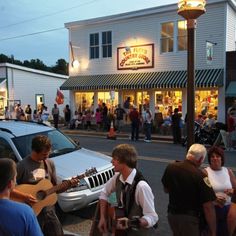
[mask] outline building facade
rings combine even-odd
[[[68,80],[63,83],[61,89],[70,91],[71,104],[74,109],[82,111],[89,108],[94,110],[100,103],[104,102],[111,108],[119,103],[123,105],[126,100],[130,99],[131,104],[135,104],[141,110],[147,106],[154,112],[158,110],[165,116],[177,107],[185,116],[187,107],[187,36],[186,21],[177,14],[177,4],[169,5],[98,18],[67,23],[65,25],[69,31],[70,65],[70,75]],[[225,122],[226,51],[235,51],[236,33],[236,4],[234,0],[208,0],[206,7],[206,13],[197,20],[195,54],[195,78],[195,107],[196,115],[201,113],[206,115],[211,114],[215,115],[219,121]]]
[[[61,75],[57,74],[29,68],[8,63],[2,63],[0,66],[0,116],[3,116],[5,106],[9,107],[12,112],[16,104],[20,103],[23,109],[24,109],[27,104],[31,105],[32,110],[37,109],[40,104],[44,103],[48,108],[49,113],[55,103],[55,101],[57,90],[68,78],[68,76]],[[64,95],[64,104],[69,102],[69,92],[65,90]],[[62,108],[66,105],[61,105]],[[62,109],[60,109],[62,114]]]

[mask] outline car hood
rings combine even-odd
[[[87,170],[95,167],[98,172],[99,172],[106,169],[111,167],[112,166],[111,161],[111,157],[108,156],[101,153],[100,153],[83,148],[80,149],[66,154],[65,154],[52,158],[55,164],[56,168],[57,176],[62,179],[65,179],[82,174]]]

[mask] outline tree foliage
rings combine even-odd
[[[9,63],[17,65],[24,66],[29,68],[41,70],[45,71],[59,74],[68,75],[68,63],[63,59],[58,59],[55,66],[52,66],[50,67],[44,64],[42,60],[36,59],[26,60],[22,62],[20,60],[16,60],[12,54],[10,57],[3,54],[0,54],[0,63]]]

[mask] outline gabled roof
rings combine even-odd
[[[61,79],[68,79],[69,76],[65,75],[58,74],[50,72],[34,69],[23,66],[21,66],[9,63],[0,63],[0,69],[1,67],[12,68],[18,70],[40,74],[52,77],[55,77]]]

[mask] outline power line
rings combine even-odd
[[[9,24],[4,26],[0,26],[0,29],[6,28],[21,24],[34,21],[40,19],[41,19],[52,16],[68,11],[72,10],[79,7],[90,4],[94,2],[100,1],[98,0],[92,0],[92,1],[85,3],[74,6],[63,10],[58,11],[53,13],[47,14],[40,16],[36,17],[26,20],[21,21],[16,23]]]
[[[57,28],[41,31],[32,33],[21,35],[11,37],[5,38],[0,39],[0,41],[4,41],[13,39],[25,37],[39,34],[46,33],[59,30],[66,29],[63,27],[59,28]]]

